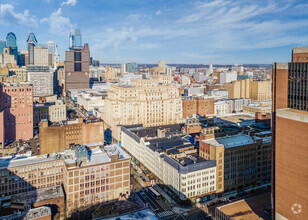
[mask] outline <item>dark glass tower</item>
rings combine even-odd
[[[34,65],[34,47],[37,43],[37,41],[35,36],[33,32],[30,32],[29,36],[27,40],[28,46],[28,51],[29,61],[29,65]]]
[[[7,34],[6,41],[6,47],[9,48],[10,54],[14,55],[16,61],[18,61],[18,50],[16,41],[16,37],[14,33],[11,32]]]

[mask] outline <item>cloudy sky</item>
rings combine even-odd
[[[70,30],[77,28],[81,29],[83,41],[89,43],[92,57],[104,63],[121,63],[134,61],[140,63],[156,63],[160,60],[164,60],[168,63],[216,64],[285,62],[290,61],[292,47],[303,46],[308,46],[308,0],[202,0],[198,1],[176,0],[0,0],[0,40],[5,40],[7,32],[14,32],[17,37],[19,49],[26,50],[26,40],[30,30],[34,32],[39,43],[45,43],[51,39],[58,44],[62,60],[64,60],[64,52],[68,46],[68,38]]]

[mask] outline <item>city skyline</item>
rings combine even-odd
[[[27,50],[26,40],[31,29],[36,36],[39,43],[46,43],[51,39],[58,45],[62,62],[65,58],[64,53],[69,47],[69,31],[80,28],[84,43],[89,43],[92,57],[104,63],[126,63],[130,62],[145,63],[156,63],[160,60],[164,60],[168,63],[219,64],[249,63],[262,64],[269,64],[273,62],[288,62],[291,47],[308,46],[308,36],[307,32],[308,16],[304,13],[308,6],[304,1],[285,0],[281,1],[244,1],[228,1],[224,0],[204,1],[149,1],[145,2],[135,1],[103,1],[89,2],[78,0],[54,0],[21,2],[1,0],[0,24],[1,32],[0,39],[4,41],[8,32],[16,33],[18,50]]]

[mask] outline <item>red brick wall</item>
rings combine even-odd
[[[308,141],[308,128],[307,123],[278,117],[276,117],[276,155],[275,163],[276,169],[275,173],[276,183],[276,211],[288,219],[296,219],[300,220],[304,219],[308,219],[308,213],[305,207],[308,207],[308,186],[307,182],[308,178],[308,149],[307,145]],[[291,207],[296,203],[302,205],[302,212],[296,215],[292,212]]]

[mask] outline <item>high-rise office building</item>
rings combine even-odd
[[[37,43],[37,42],[36,38],[33,32],[30,32],[30,33],[27,40],[28,46],[28,60],[29,58],[28,64],[30,65],[34,65],[34,47]]]
[[[71,30],[69,37],[69,49],[72,50],[74,45],[75,45],[74,40],[74,35],[72,31]]]
[[[277,220],[284,219],[308,219],[308,213],[305,209],[308,205],[308,196],[307,198],[308,188],[307,182],[308,176],[308,150],[307,146],[308,140],[308,91],[307,87],[308,83],[308,47],[294,48],[292,52],[292,62],[288,63],[274,63],[273,68],[273,82],[272,123],[273,140],[272,169],[272,175],[273,217]]]
[[[14,33],[11,32],[7,34],[6,41],[6,47],[9,48],[10,54],[14,55],[16,61],[18,61],[18,50],[17,46],[16,37]]]
[[[13,141],[21,139],[28,139],[33,137],[33,100],[32,85],[25,83],[18,84],[1,84],[0,87],[0,144],[3,149],[6,141]]]
[[[82,37],[80,29],[75,29],[75,33],[74,34],[71,30],[69,37],[69,50],[71,50],[75,47],[81,47],[83,46],[82,41]]]
[[[74,48],[71,50],[67,50],[65,54],[65,90],[74,89],[85,89],[89,88],[89,76],[90,56],[90,52],[88,44],[86,43],[83,48],[78,47]]]
[[[136,63],[127,63],[126,66],[126,71],[129,73],[133,73],[138,72],[138,64]]]
[[[51,71],[49,66],[38,66],[28,65],[27,68],[28,80],[33,86],[33,96],[39,97],[40,96],[46,96],[53,95],[53,72]]]
[[[49,61],[49,57],[48,48],[46,46],[34,46],[34,65],[41,66],[47,66],[51,63]]]
[[[75,42],[74,46],[77,47],[82,47],[82,38],[80,29],[75,29],[74,42]]]

